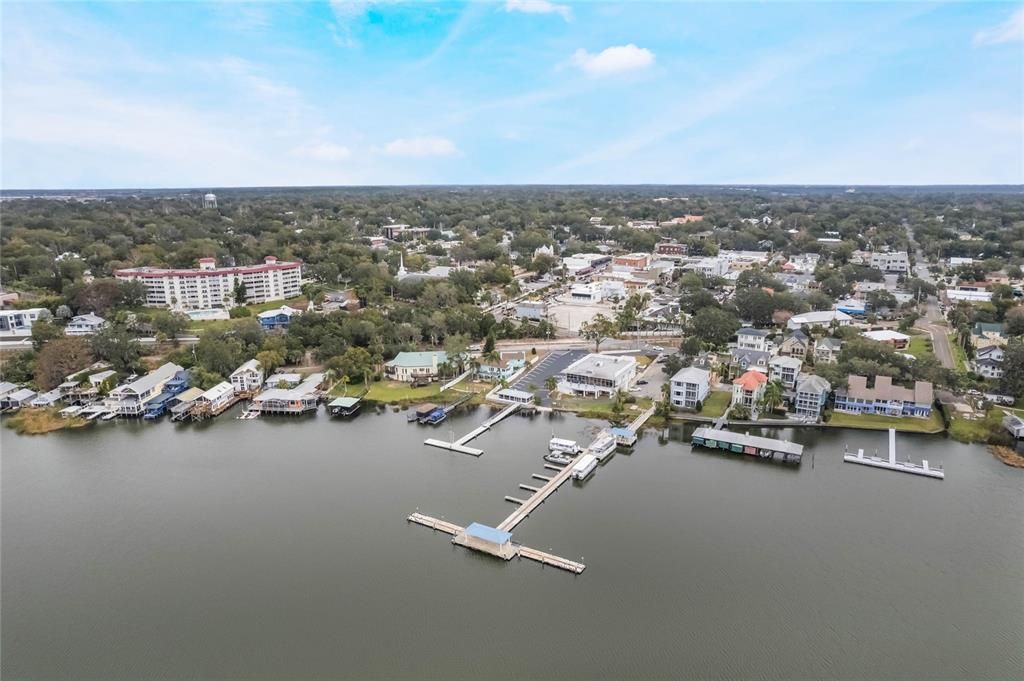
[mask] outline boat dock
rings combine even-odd
[[[844,453],[844,462],[859,464],[879,468],[914,474],[937,479],[944,479],[944,471],[941,466],[932,468],[927,460],[922,460],[921,465],[909,461],[903,462],[896,461],[896,445],[895,441],[896,433],[895,429],[889,429],[889,455],[887,459],[875,456],[864,456],[864,449],[858,449],[857,454]]]
[[[637,442],[638,438],[637,433],[655,413],[656,408],[653,405],[640,414],[626,427],[616,427],[610,429],[611,434],[615,437],[617,445],[632,447]]]
[[[787,441],[732,432],[713,428],[702,427],[696,429],[691,436],[691,445],[750,455],[762,458],[773,458],[779,455],[783,462],[800,464],[803,450],[803,445]]]
[[[573,465],[585,454],[581,454],[573,458],[571,463],[558,470],[558,473],[554,476],[527,499],[522,501],[518,508],[497,526],[498,530],[510,531],[524,520],[555,491],[571,477]]]
[[[516,403],[508,406],[489,418],[479,426],[457,440],[447,441],[431,438],[426,439],[423,444],[475,456],[483,455],[483,450],[466,446],[467,443],[491,429],[496,424],[521,408],[522,404]],[[471,397],[467,396],[462,401]]]
[[[452,543],[496,556],[507,561],[513,558],[524,558],[580,575],[586,569],[584,564],[516,543],[511,541],[511,534],[475,523],[465,528],[450,522],[416,512],[407,517],[407,521],[424,526],[436,531],[444,532],[452,537]]]

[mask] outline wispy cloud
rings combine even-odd
[[[459,152],[456,146],[451,140],[443,137],[427,136],[407,138],[398,138],[388,143],[384,148],[384,153],[393,156],[416,157],[437,157],[450,156]]]
[[[612,76],[645,69],[653,65],[655,61],[655,54],[649,50],[631,43],[626,45],[609,47],[596,54],[591,53],[581,48],[574,53],[571,62],[590,77],[601,77]]]
[[[550,2],[549,0],[507,0],[505,7],[505,11],[510,12],[518,12],[530,14],[558,14],[566,21],[571,21],[572,17],[572,9],[567,5]]]
[[[1019,42],[1024,41],[1024,7],[1018,9],[1006,20],[998,25],[980,30],[975,33],[973,42],[975,46],[997,45],[1012,42]]]

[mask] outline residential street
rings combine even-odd
[[[916,321],[916,327],[929,332],[933,342],[933,351],[943,367],[950,369],[956,368],[948,335],[948,328],[935,323],[943,319],[935,301],[928,301],[926,315]]]

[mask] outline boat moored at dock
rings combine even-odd
[[[593,454],[584,454],[579,459],[572,467],[571,476],[577,480],[582,480],[589,476],[597,466],[598,460]]]
[[[574,455],[580,452],[581,450],[577,442],[574,440],[565,439],[556,437],[552,437],[549,442],[549,452]]]
[[[610,432],[606,430],[602,430],[598,437],[591,444],[587,449],[588,453],[596,457],[598,461],[602,461],[608,456],[616,450],[617,444],[616,437]]]

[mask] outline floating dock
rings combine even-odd
[[[909,461],[903,462],[896,461],[896,450],[895,437],[897,432],[893,429],[889,429],[889,454],[888,459],[872,456],[864,456],[864,450],[859,448],[856,455],[848,453],[844,453],[844,462],[852,463],[913,474],[938,479],[944,479],[944,470],[940,467],[931,467],[926,459],[920,465]]]
[[[719,429],[702,427],[696,429],[691,436],[691,445],[744,454],[761,458],[774,458],[778,456],[786,463],[800,463],[804,446],[788,441],[737,433]]]
[[[483,450],[466,446],[466,443],[485,433],[502,420],[521,408],[522,404],[516,403],[503,408],[498,414],[492,416],[479,426],[457,440],[447,441],[431,438],[426,439],[423,444],[475,456],[483,455]],[[467,396],[463,401],[472,396]]]

